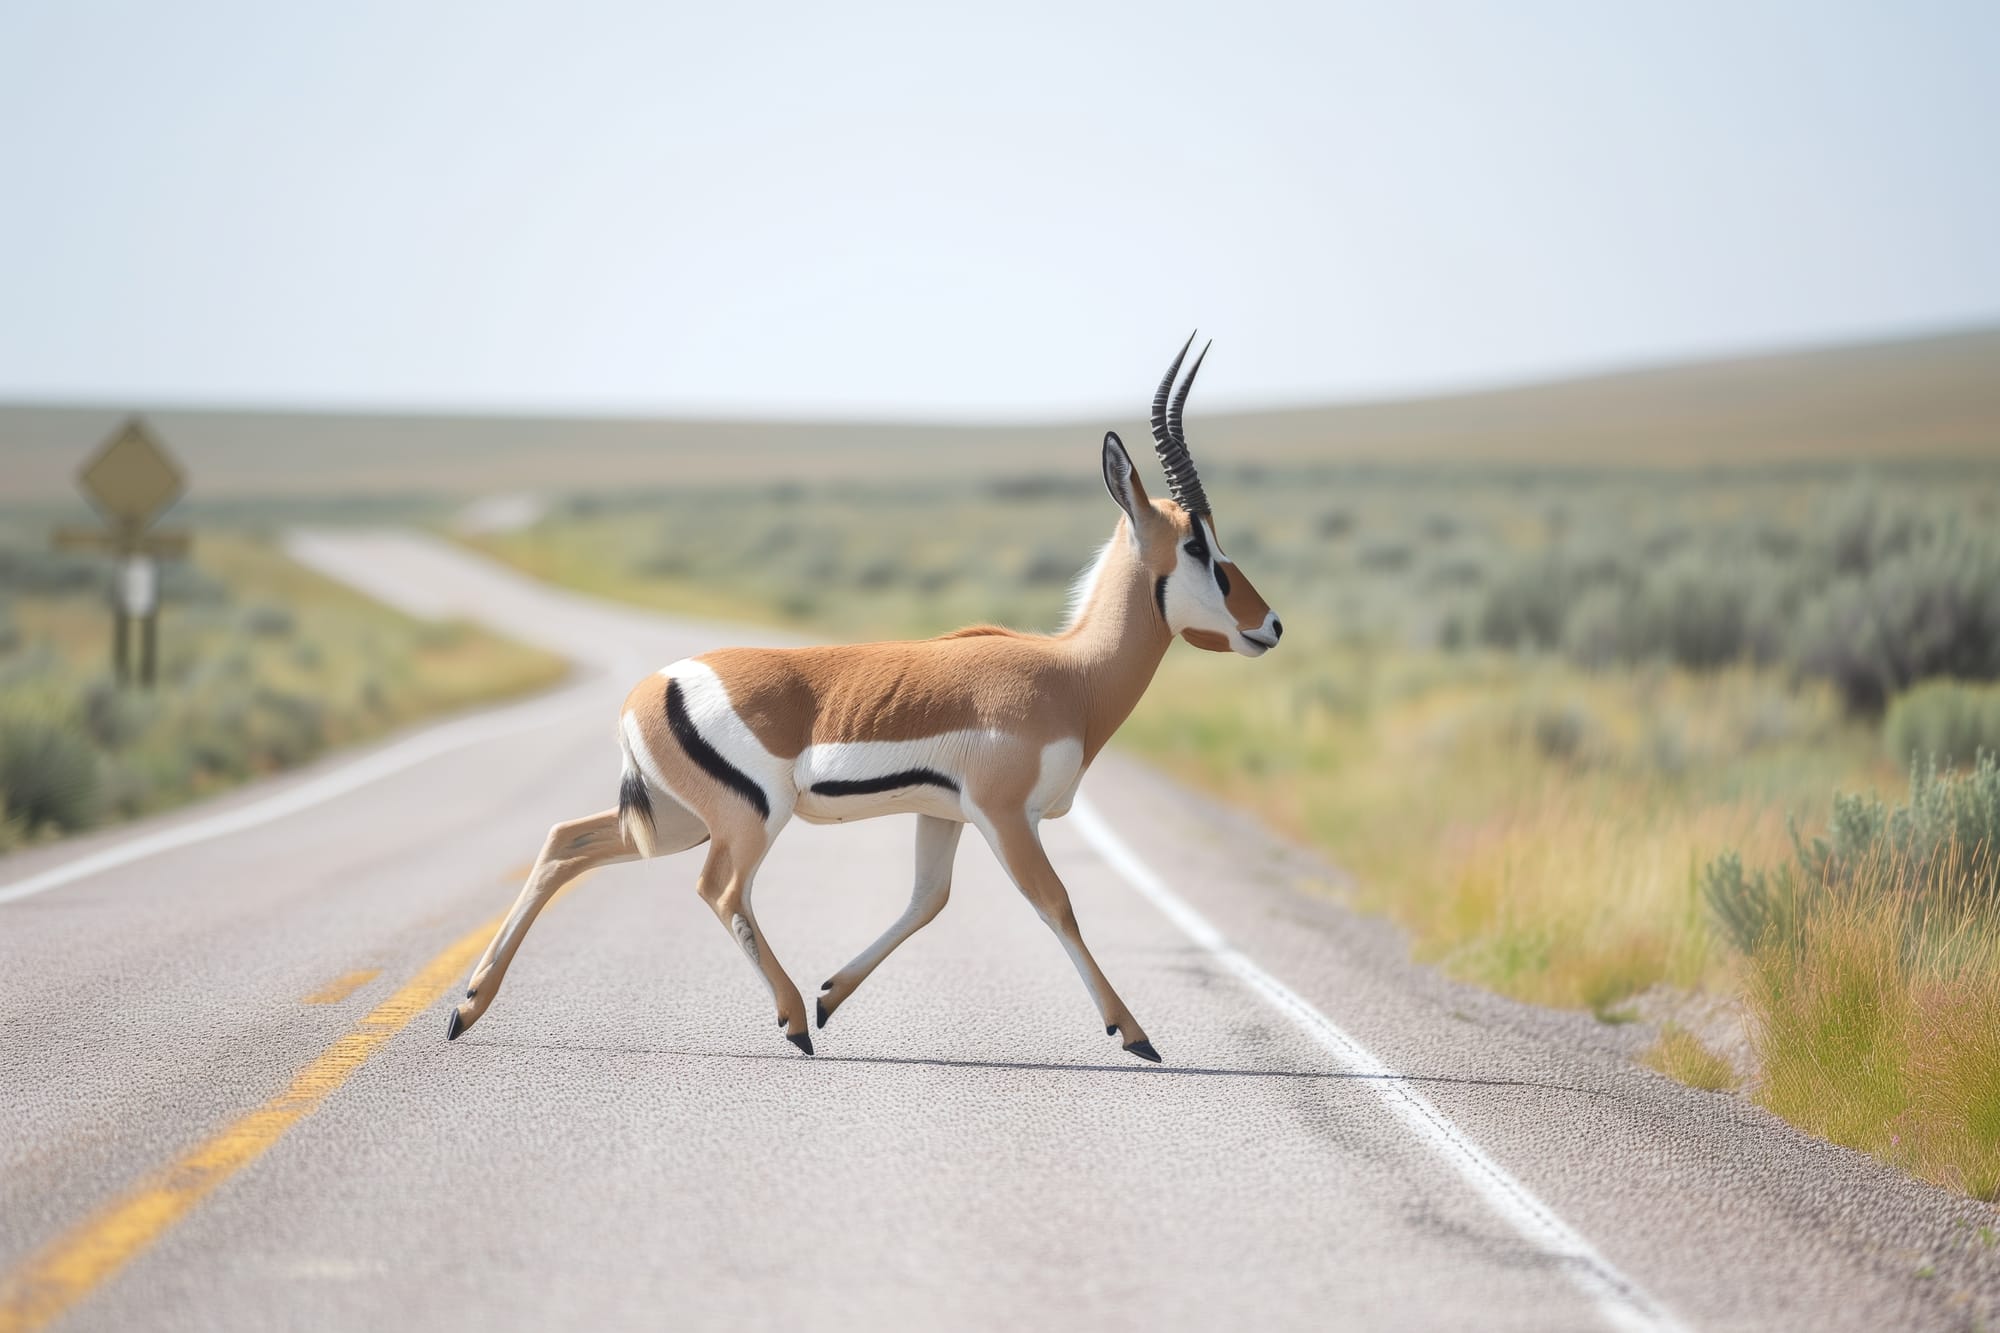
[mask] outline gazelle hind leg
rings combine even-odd
[[[715,840],[700,873],[698,892],[766,982],[776,1006],[778,1019],[787,1039],[809,1056],[814,1052],[802,996],[778,960],[751,907],[750,892],[755,874],[768,848],[768,842],[753,835]]]
[[[817,1003],[816,1025],[823,1028],[827,1020],[889,954],[941,912],[949,897],[953,860],[964,825],[958,822],[920,814],[917,827],[914,883],[910,902],[900,917],[870,946],[823,984]]]
[[[1138,1023],[1096,963],[1083,940],[1067,890],[1045,853],[1036,824],[1021,813],[982,824],[982,830],[1019,889],[1058,937],[1096,1002],[1108,1035],[1122,1035],[1125,1051],[1156,1064],[1162,1060]]]
[[[492,1004],[506,972],[530,926],[557,891],[584,872],[600,866],[637,859],[638,849],[620,831],[617,810],[612,810],[554,826],[549,833],[536,862],[509,915],[471,974],[465,1000],[453,1010],[448,1020],[447,1039],[452,1041],[472,1026]]]

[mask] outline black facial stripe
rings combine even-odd
[[[1230,583],[1220,561],[1213,565],[1214,578],[1220,591],[1226,598],[1230,591]]]
[[[672,734],[685,751],[705,771],[721,783],[744,797],[757,811],[762,818],[769,819],[770,809],[768,798],[759,785],[709,744],[696,730],[681,698],[677,681],[669,679],[665,696],[665,709]]]
[[[1161,576],[1156,582],[1154,590],[1155,598],[1162,621],[1166,621],[1167,615],[1165,601],[1169,576]]]
[[[873,778],[851,780],[829,780],[813,784],[811,791],[818,795],[837,797],[877,794],[922,785],[936,786],[956,794],[959,790],[958,784],[950,777],[928,768],[916,768]]]

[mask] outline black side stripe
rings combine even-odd
[[[694,726],[681,698],[677,681],[669,679],[665,696],[665,709],[670,728],[676,740],[694,761],[715,779],[744,797],[757,811],[762,818],[769,819],[770,808],[767,796],[756,782],[730,762],[701,736]]]
[[[814,794],[834,797],[876,794],[922,785],[936,786],[956,794],[959,790],[958,784],[950,777],[928,768],[916,768],[879,777],[854,780],[832,780],[816,783],[810,788]]]
[[[1165,598],[1169,576],[1162,576],[1156,581],[1154,591],[1156,601],[1162,621],[1166,621],[1167,617],[1165,605]]]

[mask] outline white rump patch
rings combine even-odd
[[[739,717],[720,678],[711,667],[690,657],[663,667],[657,674],[676,682],[690,722],[704,741],[762,788],[771,807],[767,826],[773,833],[791,813],[793,788],[792,764],[766,750],[753,732]],[[650,779],[656,772],[642,761],[642,769]]]

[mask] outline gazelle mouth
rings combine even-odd
[[[1276,646],[1278,640],[1274,638],[1267,639],[1246,631],[1237,631],[1244,640],[1267,650]]]

